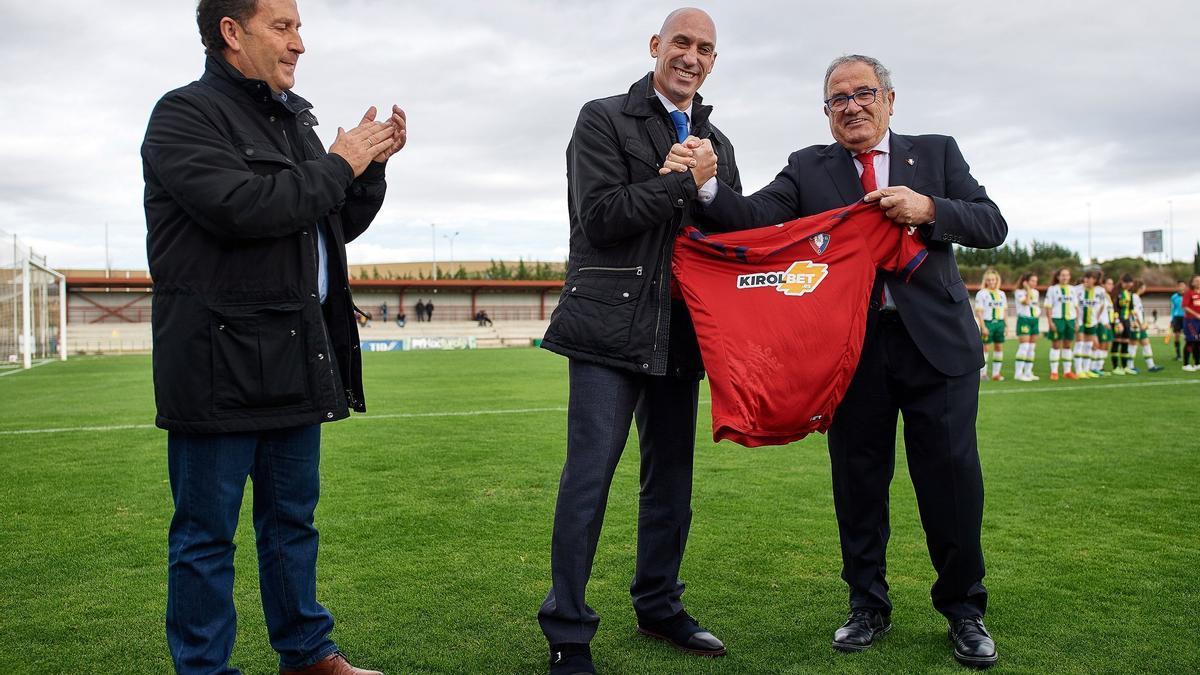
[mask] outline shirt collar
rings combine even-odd
[[[688,108],[682,110],[654,87],[654,93],[662,103],[666,109],[668,113],[679,110],[687,116],[690,124],[691,118],[692,104]]]
[[[890,128],[885,133],[885,134],[881,141],[872,149],[882,154],[890,154]]]

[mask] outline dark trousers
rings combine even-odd
[[[589,643],[599,626],[599,616],[585,601],[585,589],[591,572],[612,479],[629,434],[631,419],[636,417],[641,452],[640,489],[636,567],[631,587],[634,610],[641,621],[661,621],[681,611],[684,586],[678,577],[691,519],[690,505],[698,391],[698,381],[640,375],[574,360],[570,364],[567,453],[560,483],[553,528],[551,558],[552,586],[539,612],[539,622],[550,643]]]
[[[892,611],[886,578],[886,548],[889,537],[889,487],[894,473],[897,415],[903,413],[905,450],[930,557],[937,575],[931,594],[934,607],[949,619],[984,615],[988,595],[983,585],[984,565],[980,537],[983,503],[983,486],[975,432],[979,382],[976,370],[955,378],[940,373],[924,358],[896,313],[884,312],[867,335],[860,364],[828,434],[835,508],[839,527],[843,565],[842,577],[850,587],[850,607]]]
[[[184,674],[238,673],[227,665],[236,638],[236,618],[233,595],[235,534],[247,476],[254,480],[253,515],[258,556],[261,599],[272,648],[279,653],[281,666],[300,667],[313,663],[338,649],[328,636],[335,626],[331,613],[316,601],[316,571],[318,534],[312,522],[319,495],[319,463],[320,427],[318,425],[262,432],[217,434],[168,433],[168,465],[175,510],[170,526],[166,637],[176,670]]]

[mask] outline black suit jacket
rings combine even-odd
[[[919,228],[930,254],[908,284],[886,272],[878,272],[872,293],[872,307],[877,309],[884,279],[890,278],[889,287],[904,324],[923,355],[937,369],[948,376],[962,375],[982,367],[982,345],[965,284],[954,260],[952,243],[975,248],[992,248],[1004,243],[1008,227],[998,208],[974,178],[953,137],[938,135],[904,136],[892,132],[890,146],[889,186],[903,185],[934,199],[935,222]],[[786,166],[768,186],[747,197],[721,184],[715,200],[703,209],[705,216],[730,226],[745,228],[770,225],[852,204],[865,195],[849,152],[837,144],[814,146],[792,152]],[[871,311],[867,328],[868,340],[873,333],[876,313]]]

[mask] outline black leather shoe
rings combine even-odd
[[[662,622],[649,622],[638,619],[637,632],[664,641],[681,651],[690,654],[711,657],[720,657],[726,654],[725,645],[709,632],[699,626],[698,622],[684,611]]]
[[[986,668],[996,664],[998,657],[994,642],[984,625],[981,616],[971,618],[954,620],[949,623],[948,636],[953,645],[953,651],[955,659],[965,665],[978,668]]]
[[[551,644],[549,650],[550,675],[595,675],[595,670],[589,645],[576,643]]]
[[[845,624],[834,632],[832,647],[838,650],[846,652],[860,652],[871,646],[876,638],[888,632],[892,626],[889,615],[885,615],[876,610],[868,609],[854,609]]]

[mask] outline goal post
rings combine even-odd
[[[67,305],[65,276],[47,265],[45,256],[40,256],[14,235],[9,235],[0,231],[0,332],[0,368],[30,368],[51,359],[66,360],[67,356]]]

